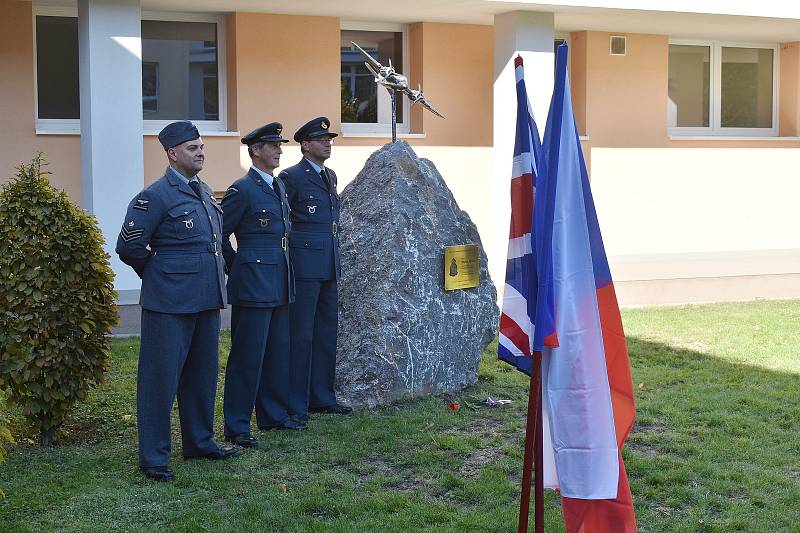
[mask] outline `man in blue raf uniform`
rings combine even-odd
[[[336,174],[323,165],[330,156],[332,140],[338,135],[330,131],[330,121],[325,117],[317,117],[304,125],[294,134],[294,140],[300,143],[303,160],[279,174],[286,184],[291,210],[292,232],[290,236],[290,253],[295,270],[296,282],[296,301],[291,307],[291,322],[290,413],[300,420],[308,420],[308,411],[347,414],[351,412],[351,408],[337,403],[334,390],[338,315],[337,281],[340,275],[340,261],[337,228],[339,216],[339,203]]]
[[[213,426],[218,367],[218,337],[220,325],[220,309],[225,306],[223,266],[219,242],[222,224],[222,211],[216,202],[211,189],[196,176],[204,162],[204,146],[197,129],[190,121],[169,123],[158,136],[167,154],[169,165],[164,175],[136,196],[129,205],[115,251],[142,279],[140,302],[142,308],[140,352],[137,379],[137,413],[140,469],[148,477],[158,480],[170,480],[175,476],[167,465],[171,449],[170,415],[177,393],[184,458],[226,459],[236,454],[237,448],[228,446],[222,447],[213,440]]]
[[[257,441],[251,434],[250,421],[255,406],[257,426],[261,429],[305,429],[306,424],[291,419],[287,411],[289,368],[289,304],[294,298],[294,279],[288,250],[289,208],[284,187],[273,174],[280,163],[281,144],[289,141],[281,137],[282,126],[278,123],[271,123],[255,130],[241,139],[247,145],[252,164],[248,173],[230,186],[223,199],[224,220],[222,248],[229,275],[227,288],[229,301],[232,305],[232,345],[227,365],[224,396],[225,439],[244,447],[257,447]],[[232,233],[236,236],[237,250],[233,250],[229,238]]]

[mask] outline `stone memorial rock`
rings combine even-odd
[[[444,246],[481,243],[478,231],[468,215],[459,208],[452,194],[432,162],[418,158],[408,143],[400,141],[385,146],[372,154],[355,180],[346,187],[341,195],[340,234],[342,277],[339,282],[339,322],[336,387],[341,400],[351,405],[372,407],[405,397],[457,391],[476,383],[480,355],[497,334],[499,310],[496,304],[496,289],[488,275],[486,254],[480,248],[480,286],[468,289],[444,291]]]

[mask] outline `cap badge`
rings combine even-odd
[[[321,122],[320,126],[323,130],[327,130],[328,128],[328,124],[324,121],[322,122]]]
[[[186,229],[192,229],[193,227],[193,219],[189,219],[181,221],[185,224]]]
[[[277,129],[276,127],[276,132],[279,136],[281,134],[282,130],[283,129],[279,127]]]

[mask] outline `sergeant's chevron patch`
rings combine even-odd
[[[140,238],[144,232],[144,228],[133,229],[129,229],[127,225],[123,225],[120,235],[124,242],[129,242],[136,239]]]

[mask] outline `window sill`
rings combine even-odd
[[[674,141],[766,141],[800,141],[800,137],[796,136],[729,136],[719,135],[715,136],[711,135],[669,135],[669,140]]]
[[[375,132],[371,133],[365,132],[342,132],[341,136],[345,138],[391,138],[391,132],[384,133],[382,132]],[[426,138],[426,133],[397,133],[397,139],[422,139]]]
[[[74,136],[79,136],[81,135],[79,130],[60,130],[40,129],[36,129],[35,134],[38,135],[51,135]],[[201,136],[206,137],[241,137],[240,132],[236,131],[231,132],[227,131],[205,131],[201,129],[200,132]],[[160,133],[157,131],[144,131],[143,136],[156,136]]]

